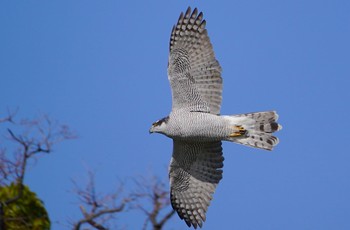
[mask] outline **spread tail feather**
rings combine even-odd
[[[228,141],[232,141],[241,144],[257,148],[268,150],[272,150],[274,146],[279,143],[279,139],[271,134],[282,129],[282,126],[277,123],[278,117],[277,113],[274,111],[267,111],[265,112],[261,112],[251,113],[229,116],[227,116],[232,124],[236,126],[242,127],[245,131],[242,136],[231,136],[227,138]]]

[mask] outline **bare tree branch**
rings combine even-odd
[[[52,151],[52,146],[64,140],[75,138],[75,134],[74,136],[65,125],[62,132],[61,126],[56,122],[52,122],[46,115],[43,119],[37,119],[21,121],[19,124],[13,123],[14,128],[7,128],[7,133],[10,135],[6,138],[12,142],[10,150],[3,148],[0,148],[0,165],[2,166],[0,172],[0,185],[5,186],[12,182],[22,184],[26,173],[27,165],[29,159],[35,159],[34,156],[41,153],[47,154]],[[20,134],[15,134],[14,130]],[[22,131],[16,131],[21,129]]]
[[[0,123],[6,122],[10,122],[13,123],[13,119],[16,114],[18,111],[18,109],[14,110],[16,111],[10,111],[8,108],[7,110],[7,115],[4,117],[0,118]]]
[[[133,193],[133,197],[135,197],[138,199],[147,199],[151,204],[151,210],[147,210],[143,205],[141,205],[139,201],[136,207],[146,214],[146,219],[144,224],[143,229],[146,230],[148,223],[152,223],[153,230],[161,230],[168,220],[174,215],[175,211],[170,208],[163,217],[160,217],[161,213],[164,213],[170,206],[169,191],[164,187],[166,187],[164,183],[160,181],[160,179],[154,176],[154,177],[150,179],[140,178],[139,180],[135,180],[136,185],[138,186],[138,190]]]
[[[11,148],[5,148],[0,145],[0,186],[7,186],[12,183],[16,183],[18,185],[18,190],[15,196],[3,201],[0,201],[0,229],[4,229],[4,216],[3,207],[15,202],[23,196],[23,184],[29,160],[34,159],[34,156],[43,153],[50,153],[54,144],[67,139],[71,139],[75,137],[66,126],[60,126],[57,122],[53,122],[46,116],[42,119],[24,120],[19,123],[14,122],[13,118],[16,112],[12,112],[8,111],[8,116],[4,118],[0,119],[0,122],[10,122],[13,128],[7,128],[8,138],[6,138],[12,142]],[[17,134],[12,130],[16,130],[16,132],[21,134]]]
[[[83,218],[73,224],[73,230],[80,230],[83,224],[87,224],[95,229],[107,229],[107,220],[111,218],[118,213],[125,212],[127,208],[140,210],[145,214],[146,218],[142,229],[147,229],[148,224],[151,224],[152,230],[159,230],[163,229],[165,224],[171,219],[175,212],[170,207],[169,193],[166,187],[165,183],[161,182],[161,180],[155,176],[150,179],[146,179],[142,177],[134,180],[137,188],[135,192],[127,193],[124,199],[120,200],[120,191],[125,185],[121,183],[117,192],[105,196],[97,195],[94,180],[94,173],[88,172],[89,178],[88,183],[84,189],[80,189],[74,181],[73,182],[76,188],[75,192],[82,203],[80,206],[80,210],[82,214]],[[111,206],[111,196],[113,201],[118,201],[118,205],[112,204]]]
[[[96,194],[96,191],[94,179],[94,173],[89,172],[89,181],[85,189],[80,189],[74,181],[73,182],[76,188],[75,192],[80,200],[84,204],[80,205],[80,210],[84,218],[75,223],[73,229],[75,230],[79,230],[83,224],[88,224],[96,229],[103,230],[108,228],[104,226],[105,222],[116,214],[125,211],[126,207],[133,199],[128,197],[121,200],[119,199],[123,184],[121,184],[119,189],[115,193],[104,195],[106,196],[100,196]],[[114,204],[118,201],[118,205]]]

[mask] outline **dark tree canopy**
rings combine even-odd
[[[16,201],[9,204],[3,207],[3,211],[4,229],[9,230],[21,230],[25,229],[30,230],[38,229],[42,230],[46,230],[50,229],[50,220],[47,212],[42,201],[38,198],[34,192],[30,191],[29,187],[25,185],[11,183],[9,186],[4,187],[0,187],[0,202],[5,201],[18,196],[19,186],[22,186],[22,194]]]

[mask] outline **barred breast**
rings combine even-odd
[[[232,130],[230,130],[229,122],[221,117],[213,114],[200,112],[189,112],[177,111],[170,114],[168,134],[166,135],[174,139],[194,141],[215,141],[222,140],[228,136]]]

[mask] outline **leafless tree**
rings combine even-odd
[[[102,230],[109,229],[107,227],[116,214],[123,212],[127,210],[129,205],[134,199],[130,197],[121,198],[123,193],[124,185],[122,182],[117,189],[117,191],[103,195],[96,192],[95,180],[95,176],[93,172],[89,171],[88,173],[89,177],[88,182],[85,188],[80,188],[77,182],[73,180],[74,187],[75,187],[74,191],[77,195],[81,204],[80,205],[80,210],[83,217],[80,220],[73,224],[73,230],[80,230],[83,225],[88,225],[96,229]]]
[[[152,176],[151,178],[142,177],[134,181],[137,185],[137,190],[132,195],[137,201],[136,208],[140,209],[144,213],[146,217],[143,227],[143,230],[146,230],[149,223],[151,224],[153,230],[159,230],[163,229],[164,225],[171,219],[175,212],[170,206],[170,202],[169,193],[167,186],[160,178],[156,176]],[[146,199],[146,203],[150,204],[147,210],[146,206],[141,204],[140,199]]]
[[[18,190],[17,195],[6,200],[0,202],[0,229],[4,229],[4,212],[3,207],[15,202],[22,197],[23,190],[23,184],[29,161],[35,159],[36,156],[40,154],[47,154],[51,153],[53,145],[67,139],[70,139],[75,137],[66,125],[61,125],[57,122],[53,121],[49,117],[45,115],[40,118],[29,120],[22,120],[18,122],[14,121],[15,112],[8,112],[8,115],[0,118],[0,125],[8,124],[7,131],[4,138],[0,138],[0,186],[7,186],[12,183],[18,184]],[[7,141],[6,148],[4,143],[2,143]]]
[[[161,230],[167,222],[172,217],[175,212],[170,208],[169,193],[164,184],[155,176],[150,179],[146,179],[142,177],[134,180],[136,187],[135,191],[127,193],[122,199],[121,196],[121,192],[124,188],[124,184],[121,183],[117,192],[102,196],[96,194],[96,190],[94,180],[94,174],[89,171],[89,181],[87,185],[84,189],[79,189],[76,183],[74,182],[76,188],[75,192],[78,196],[81,203],[80,208],[83,218],[75,223],[73,229],[76,230],[80,230],[83,224],[87,224],[95,229],[103,230],[108,229],[107,225],[119,214],[130,210],[132,211],[141,210],[145,215],[146,219],[142,229],[147,229],[149,222],[153,230]]]

